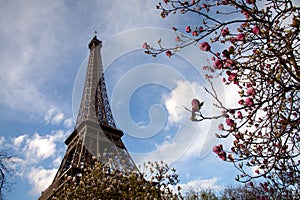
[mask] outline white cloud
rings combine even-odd
[[[13,142],[14,148],[18,148],[23,142],[26,138],[27,136],[27,135],[21,135],[13,139]]]
[[[181,120],[181,112],[182,110],[180,105],[179,104],[175,93],[172,93],[170,96],[165,99],[165,106],[168,112],[168,122],[169,126],[175,125],[179,123]]]
[[[171,189],[177,192],[178,190],[178,186],[180,186],[181,190],[179,191],[183,194],[184,194],[191,191],[197,192],[198,191],[210,189],[215,191],[219,191],[225,188],[222,186],[217,185],[218,178],[217,177],[213,177],[209,179],[204,179],[200,178],[192,180],[186,183],[179,184],[176,186],[171,186]]]
[[[172,141],[171,140],[171,136],[170,135],[166,135],[166,137],[165,137],[163,142],[159,144],[155,144],[155,146],[156,150],[160,150],[166,148],[170,145],[171,145]]]
[[[239,103],[238,105],[238,100],[242,99],[241,98],[238,93],[239,89],[240,90],[238,86],[234,85],[230,84],[232,85],[226,85],[226,87],[224,87],[225,99],[227,101],[223,102],[225,107],[233,108],[240,107]]]
[[[73,123],[73,119],[71,118],[67,118],[69,119],[65,119],[63,123],[64,127],[67,128],[71,128],[74,124]]]
[[[36,159],[44,159],[49,157],[55,153],[55,145],[52,140],[52,139],[48,137],[49,138],[41,137],[40,135],[36,134],[34,134],[33,138],[26,141],[27,142],[26,146],[23,150],[23,151],[28,158],[34,155],[38,158]]]
[[[31,193],[33,194],[31,195],[37,195],[41,193],[41,191],[45,190],[51,183],[57,171],[57,169],[46,169],[42,167],[37,167],[39,168],[33,168],[29,171],[28,175],[29,179],[29,182],[32,187]]]
[[[22,148],[22,152],[25,156],[28,162],[29,161],[30,161],[34,163],[40,161],[41,159],[45,159],[53,156],[56,152],[56,144],[57,142],[61,142],[64,137],[64,132],[61,130],[57,130],[54,134],[42,136],[37,133],[36,133],[31,137],[27,136],[25,142],[24,146]]]
[[[53,166],[57,167],[58,168],[59,167],[61,163],[63,158],[60,156],[54,159],[53,160],[52,162]]]
[[[196,191],[198,190],[205,189],[203,190],[208,189],[219,190],[223,188],[223,187],[216,185],[218,178],[214,177],[210,179],[201,179],[201,178],[194,180],[188,182],[184,184],[180,184],[178,185],[182,188],[182,192],[186,192],[190,190]]]
[[[51,106],[48,110],[44,117],[44,119],[46,123],[47,124],[51,123],[52,124],[60,124],[64,119],[64,114],[58,109],[53,106]]]
[[[0,146],[2,146],[3,145],[5,141],[5,137],[1,136],[0,137]]]
[[[59,113],[54,116],[52,122],[53,120],[53,123],[57,124],[61,123],[64,119],[64,114],[63,113]]]

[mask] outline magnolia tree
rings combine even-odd
[[[251,200],[262,199],[266,199],[264,191],[258,190],[256,189],[256,185],[255,187],[251,187],[247,185],[241,186],[243,185],[239,185],[237,186],[232,186],[226,187],[222,190],[221,191],[217,191],[210,189],[203,189],[199,188],[196,190],[193,189],[188,191],[184,196],[184,200],[236,200],[234,199],[241,200]],[[281,196],[280,192],[276,191],[275,191],[273,195],[272,194],[273,199],[282,199]]]
[[[157,5],[157,9],[161,10],[161,17],[165,19],[168,15],[179,13],[183,15],[194,16],[199,24],[195,27],[187,24],[186,29],[180,32],[179,28],[174,27],[176,44],[173,48],[165,48],[162,40],[155,46],[144,43],[145,52],[154,56],[163,53],[170,57],[184,47],[196,44],[199,48],[194,51],[205,51],[212,56],[211,66],[202,66],[203,70],[207,71],[206,77],[212,87],[206,89],[217,102],[216,106],[222,110],[222,116],[204,116],[201,112],[202,103],[194,98],[190,111],[192,115],[191,120],[196,121],[208,120],[216,118],[224,117],[224,123],[218,125],[221,132],[215,135],[219,138],[226,138],[230,136],[234,137],[231,149],[224,149],[221,143],[213,148],[213,152],[221,159],[232,163],[240,172],[236,179],[242,182],[248,182],[253,186],[252,179],[262,178],[261,189],[270,196],[276,190],[282,191],[282,195],[293,195],[298,194],[299,187],[300,121],[300,34],[300,8],[295,6],[291,0],[189,0],[165,0]],[[227,107],[222,100],[218,98],[218,93],[212,81],[217,78],[222,79],[225,87],[231,85],[238,87],[239,98],[235,107]]]
[[[172,199],[182,199],[181,193],[174,193],[172,189],[179,181],[178,176],[175,171],[175,169],[171,169],[168,165],[162,162],[149,162],[141,167],[142,172],[121,172],[117,170],[112,170],[108,167],[103,165],[100,163],[96,163],[91,166],[87,166],[81,170],[76,177],[66,177],[64,185],[55,192],[53,199],[135,199],[133,200],[139,199],[143,200],[148,199],[150,200],[155,199],[163,199],[167,200]]]

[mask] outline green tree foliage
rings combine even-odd
[[[300,46],[300,8],[295,6],[292,0],[181,0],[165,0],[157,5],[157,9],[161,10],[161,17],[165,18],[171,14],[186,14],[190,17],[198,18],[199,25],[195,26],[187,25],[183,34],[174,26],[176,44],[173,48],[164,48],[163,41],[159,41],[158,46],[154,46],[144,43],[145,52],[154,56],[163,53],[170,57],[184,47],[197,44],[200,50],[212,55],[212,66],[203,66],[203,70],[207,71],[206,79],[211,83],[211,88],[206,90],[216,99],[217,106],[223,113],[219,116],[204,116],[201,112],[200,102],[194,99],[190,110],[193,121],[200,121],[223,117],[225,122],[219,125],[220,133],[215,134],[219,138],[233,137],[232,149],[224,149],[221,144],[212,148],[221,160],[231,162],[241,173],[235,178],[239,181],[251,184],[253,179],[264,180],[259,187],[262,191],[271,195],[278,191],[287,199],[291,196],[299,195],[300,137],[299,133],[300,125]],[[225,86],[232,85],[236,86],[240,97],[237,101],[237,106],[231,107],[224,105],[223,100],[218,98],[218,94],[214,88],[213,81],[216,77],[222,79]]]
[[[172,192],[171,187],[176,185],[179,181],[178,177],[174,169],[170,169],[169,166],[162,162],[149,162],[141,167],[144,172],[121,172],[117,170],[112,170],[108,167],[103,165],[100,163],[96,163],[92,166],[86,166],[77,177],[66,177],[65,184],[55,192],[53,199],[91,199],[89,200],[96,199],[139,199],[143,200],[147,199],[151,200],[156,199],[176,199],[180,198],[180,193],[176,193]]]

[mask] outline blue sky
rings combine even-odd
[[[153,44],[160,38],[166,46],[174,44],[175,35],[169,29],[174,25],[183,29],[187,23],[196,24],[196,19],[189,16],[182,18],[173,15],[166,19],[162,19],[155,7],[158,1],[122,0],[111,1],[55,0],[44,1],[32,0],[25,1],[17,0],[13,1],[0,1],[0,87],[0,147],[15,157],[14,166],[16,170],[10,181],[14,183],[10,192],[6,195],[6,199],[36,199],[51,182],[66,150],[64,141],[74,128],[74,117],[77,113],[88,52],[87,44],[94,35],[94,30],[98,31],[98,38],[103,41],[102,55],[105,72],[105,77],[113,114],[117,125],[125,134],[123,141],[137,164],[150,160],[165,160],[174,166],[180,175],[181,183],[184,187],[207,187],[218,188],[233,183],[236,172],[232,165],[220,161],[211,151],[213,145],[219,142],[214,136],[218,122],[209,122],[193,123],[188,120],[189,114],[181,106],[189,106],[192,98],[196,97],[205,101],[204,112],[208,114],[217,113],[212,105],[212,99],[204,91],[202,86],[206,84],[201,66],[207,64],[208,56],[199,51],[197,47],[190,47],[171,59],[163,55],[153,58],[143,53],[142,43],[146,41]],[[218,85],[218,89],[222,95],[229,94],[227,90]],[[230,103],[234,101],[234,95],[226,96],[226,101]]]

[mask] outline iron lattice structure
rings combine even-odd
[[[101,74],[99,82],[96,92],[96,109],[97,117],[99,124],[101,124],[109,126],[113,128],[117,128],[116,127],[112,114],[109,103],[109,100],[107,94],[105,82],[104,78],[104,74],[102,72],[102,76]]]
[[[54,180],[50,186],[44,191],[39,199],[42,200],[50,200],[54,190],[58,190],[63,184],[66,176],[76,177],[85,165],[91,165],[95,159],[105,165],[120,171],[132,171],[137,170],[137,168],[124,145],[121,139],[123,132],[117,129],[113,117],[109,103],[105,82],[103,70],[101,54],[102,42],[95,36],[88,45],[90,52],[82,97],[75,128],[71,135],[66,139],[65,143],[68,147]]]

